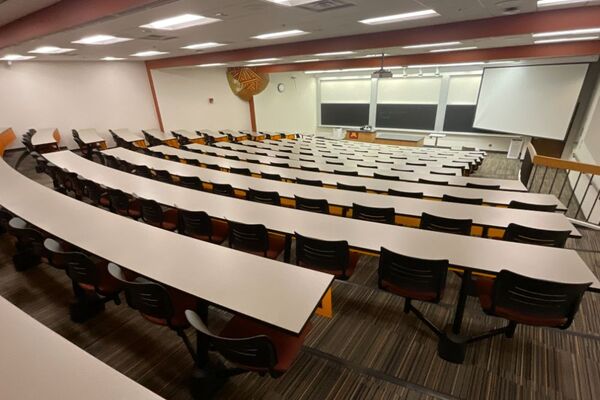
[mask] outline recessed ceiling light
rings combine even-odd
[[[224,63],[208,63],[206,64],[195,65],[198,67],[204,68],[211,67],[215,67],[228,65]]]
[[[278,58],[265,58],[263,59],[254,59],[246,61],[248,63],[259,63],[275,61],[281,60]]]
[[[320,59],[300,59],[302,60],[298,60],[292,61],[295,63],[307,63],[321,61]]]
[[[0,58],[0,61],[20,61],[32,59],[37,58],[34,56],[25,56],[18,54],[8,54]]]
[[[95,35],[93,36],[89,36],[73,42],[72,43],[80,44],[93,45],[106,45],[133,40],[129,38],[116,37],[111,35]]]
[[[458,45],[462,43],[459,41],[454,41],[452,42],[433,43],[403,46],[404,49],[412,49],[425,48],[436,47],[449,46]]]
[[[271,63],[266,63],[266,62],[264,63],[253,63],[245,65],[245,67],[255,67],[262,66],[271,65]]]
[[[195,26],[208,24],[216,22],[221,21],[220,19],[205,17],[200,15],[192,14],[184,14],[181,15],[164,19],[155,21],[145,25],[140,26],[141,28],[145,28],[161,30],[177,30]]]
[[[583,37],[563,38],[548,39],[534,41],[534,44],[557,43],[562,42],[583,41],[594,40],[600,39],[600,36],[587,36]]]
[[[385,16],[366,19],[358,21],[363,24],[374,25],[398,22],[402,21],[413,20],[435,17],[440,16],[436,11],[432,9],[427,9],[429,10],[424,10],[399,14]]]
[[[304,35],[310,33],[301,30],[295,29],[293,30],[292,30],[277,32],[262,34],[256,36],[252,36],[253,39],[267,40],[274,39]]]
[[[586,2],[590,0],[538,0],[537,5],[539,7],[552,6],[557,5],[561,5],[575,3],[577,3]]]
[[[30,53],[43,54],[60,54],[70,52],[75,50],[76,49],[67,48],[63,48],[52,46],[42,46],[28,52]]]
[[[535,33],[531,35],[534,37],[548,37],[557,36],[570,35],[587,34],[600,33],[600,28],[591,28],[587,29],[581,29],[562,31],[547,32],[539,33]]]
[[[340,51],[336,52],[332,52],[318,53],[314,55],[316,56],[331,56],[346,55],[353,54],[356,52],[352,51]]]
[[[169,53],[167,52],[151,50],[149,51],[144,51],[131,54],[131,56],[140,57],[148,57],[167,54]]]
[[[226,44],[214,42],[205,42],[203,43],[199,43],[186,46],[182,47],[182,49],[198,50],[212,48],[216,47],[225,46]]]
[[[289,6],[297,6],[316,2],[321,0],[266,0],[266,1],[280,5]]]
[[[465,47],[454,48],[442,49],[438,49],[430,50],[431,53],[448,52],[457,51],[470,50],[477,49],[477,47],[475,46],[469,46]]]
[[[109,56],[101,58],[102,61],[119,61],[126,60],[126,58],[118,57],[116,57]]]

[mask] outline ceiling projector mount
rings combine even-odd
[[[391,78],[393,77],[393,74],[391,70],[388,70],[384,69],[384,61],[385,53],[382,52],[381,57],[381,65],[380,69],[372,73],[372,78],[376,79]]]

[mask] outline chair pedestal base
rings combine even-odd
[[[39,265],[41,261],[41,257],[33,252],[28,251],[24,251],[18,253],[13,256],[13,261],[16,271],[23,271],[33,267]]]
[[[228,376],[221,373],[218,369],[208,368],[202,368],[196,367],[193,372],[191,380],[191,393],[194,399],[199,399],[206,400],[214,398],[215,396],[228,380]]]
[[[438,343],[438,356],[446,361],[458,364],[462,364],[464,362],[467,345],[469,338],[452,333],[449,329],[444,334],[440,335]]]
[[[76,323],[82,323],[88,320],[101,312],[105,309],[105,302],[100,299],[96,297],[97,298],[85,299],[79,299],[75,302],[71,303],[69,307],[69,312],[71,320]]]

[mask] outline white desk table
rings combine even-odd
[[[32,145],[35,147],[56,146],[58,149],[58,144],[60,140],[60,135],[58,129],[54,128],[48,128],[46,129],[40,129],[35,132],[32,137]]]

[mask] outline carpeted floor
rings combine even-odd
[[[519,326],[513,339],[498,337],[469,346],[465,364],[455,365],[437,358],[435,337],[413,316],[402,314],[403,299],[377,289],[377,257],[362,256],[356,272],[348,282],[335,282],[333,288],[333,319],[313,317],[314,326],[298,359],[290,371],[277,380],[250,374],[232,378],[218,395],[223,399],[545,399],[600,399],[600,294],[585,294],[579,313],[571,328],[565,331]],[[125,305],[109,304],[103,313],[83,324],[73,324],[68,317],[68,305],[72,298],[70,281],[64,273],[44,264],[25,272],[16,272],[11,261],[13,250],[12,239],[5,235],[0,238],[0,294],[38,320],[102,361],[164,397],[171,399],[190,399],[187,383],[193,362],[178,336],[168,329],[151,324]],[[444,297],[440,305],[415,304],[437,324],[443,326],[452,319],[460,280],[450,273]],[[569,241],[568,247],[578,249],[580,255],[597,275],[600,271],[600,235],[584,229],[584,239]],[[503,324],[502,320],[485,316],[474,298],[468,300],[463,327],[466,332],[477,333]],[[476,175],[515,178],[519,162],[505,159],[503,155],[490,154]],[[51,184],[47,176],[34,173],[32,162],[28,158],[18,170],[45,185]],[[211,309],[210,327],[218,330],[229,316],[223,311]],[[19,154],[9,153],[7,160],[13,164]]]

